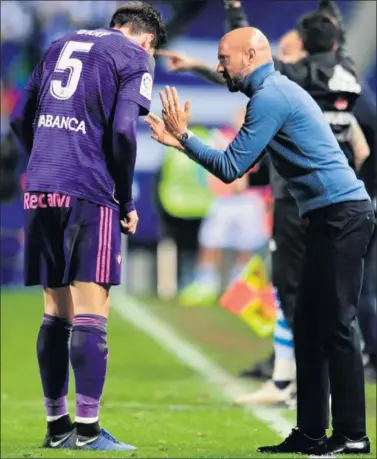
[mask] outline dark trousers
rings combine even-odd
[[[296,306],[296,298],[300,283],[306,248],[306,232],[308,225],[308,221],[300,218],[297,205],[294,199],[276,199],[274,206],[274,214],[273,239],[275,243],[272,252],[272,281],[278,292],[282,309],[285,317],[292,330],[293,328],[294,311]]]
[[[328,428],[329,395],[331,389],[333,425],[334,430],[343,433],[360,433],[365,431],[365,396],[363,363],[356,317],[362,283],[364,258],[374,229],[375,219],[373,208],[369,201],[356,201],[337,204],[308,213],[307,249],[297,301],[294,324],[294,332],[297,373],[297,426],[305,431],[324,429]]]
[[[366,254],[364,266],[364,276],[358,311],[358,318],[359,324],[365,344],[364,354],[369,355],[375,366],[376,364],[377,340],[376,319],[377,315],[376,308],[377,286],[377,271],[376,267],[377,261],[377,231],[375,230],[373,237]]]

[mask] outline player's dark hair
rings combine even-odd
[[[154,39],[152,43],[153,47],[158,48],[166,44],[167,36],[166,28],[160,13],[150,4],[139,1],[129,1],[117,9],[113,15],[110,23],[110,27],[121,26],[128,26],[132,34],[151,33],[154,35]]]
[[[335,45],[339,44],[340,33],[338,25],[333,19],[326,14],[321,12],[312,12],[304,15],[299,21],[296,28],[303,42],[304,49],[310,54],[314,54],[331,51]]]

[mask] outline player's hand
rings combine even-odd
[[[164,91],[160,91],[160,98],[163,106],[162,113],[164,122],[167,130],[177,139],[178,139],[180,135],[187,131],[190,118],[191,105],[190,101],[186,101],[183,109],[182,109],[177,89],[166,86]]]
[[[226,9],[233,8],[240,8],[241,6],[241,1],[239,0],[224,0],[224,5]]]
[[[132,235],[136,233],[137,225],[139,220],[138,215],[136,210],[132,210],[134,211],[129,212],[124,219],[120,221],[121,227],[121,229],[123,233],[128,235]]]
[[[173,72],[180,71],[188,71],[196,67],[198,63],[195,59],[189,57],[175,51],[162,50],[157,50],[154,54],[167,58],[168,62],[168,69]]]
[[[156,115],[150,113],[148,117],[145,119],[145,123],[150,127],[152,134],[151,138],[164,145],[175,148],[182,149],[182,147],[178,140],[167,130],[163,121],[163,120]]]

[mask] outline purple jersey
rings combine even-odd
[[[65,194],[117,209],[118,205],[114,200],[114,179],[112,157],[112,124],[117,100],[125,100],[137,103],[140,107],[140,114],[145,115],[149,112],[153,82],[154,60],[141,47],[124,36],[122,32],[111,28],[104,28],[96,30],[78,30],[55,41],[46,52],[40,65],[35,69],[26,89],[37,91],[38,99],[34,123],[34,134],[33,145],[27,170],[26,191],[41,191]]]

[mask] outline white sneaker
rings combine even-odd
[[[270,380],[263,384],[261,388],[255,392],[251,393],[239,397],[234,401],[238,404],[243,405],[249,405],[266,404],[273,405],[277,404],[286,403],[292,398],[292,394],[294,393],[296,388],[295,383],[291,383],[284,389],[280,389],[276,386],[272,380]]]

